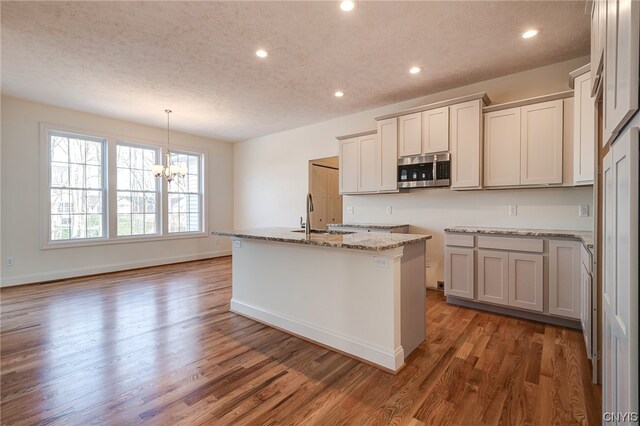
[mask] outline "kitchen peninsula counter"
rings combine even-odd
[[[425,297],[425,242],[431,235],[317,232],[308,236],[294,228],[261,228],[246,230],[213,232],[214,235],[231,237],[233,244],[233,271],[231,311],[282,330],[359,359],[390,372],[396,372],[404,366],[404,359],[426,338]]]

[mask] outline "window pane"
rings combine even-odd
[[[70,198],[68,190],[61,190],[51,189],[51,214],[56,214],[69,213],[70,209]]]
[[[143,186],[142,175],[143,177],[143,170],[131,169],[131,189],[133,190],[140,191],[144,189]]]
[[[85,187],[85,175],[84,170],[85,166],[82,164],[70,164],[70,187],[75,188],[81,188]]]
[[[145,234],[155,234],[156,232],[156,219],[155,215],[145,215]]]
[[[156,152],[152,150],[146,149],[148,150],[144,150],[144,169],[149,170],[151,170],[153,165],[156,163]]]
[[[131,214],[117,214],[117,235],[121,236],[126,235],[131,235]]]
[[[143,163],[144,153],[143,149],[137,148],[131,148],[131,163],[130,167],[135,169],[142,170],[143,168]]]
[[[85,191],[81,190],[69,190],[70,197],[70,201],[69,212],[72,214],[81,214],[86,212],[86,204]]]
[[[156,191],[158,178],[154,176],[152,171],[145,170],[143,172],[144,188],[142,188],[146,191]]]
[[[142,214],[134,214],[132,215],[131,226],[131,231],[132,235],[139,235],[144,234],[144,215]]]
[[[118,145],[117,148],[117,167],[128,168],[130,165],[130,147],[126,146]]]
[[[62,240],[70,238],[70,220],[69,215],[65,215],[51,214],[51,240]]]
[[[177,214],[169,214],[168,216],[169,232],[180,232],[179,221],[179,215]]]
[[[93,188],[98,189],[102,187],[102,172],[100,166],[86,166],[86,183],[87,181],[86,188]]]
[[[98,165],[102,164],[102,144],[98,142],[87,141],[86,146],[86,163],[93,165]]]
[[[69,187],[69,167],[68,163],[63,163],[51,162],[51,187]]]
[[[131,213],[131,192],[126,192],[118,191],[117,200],[117,209],[118,213]]]
[[[155,193],[147,194],[149,193],[145,194],[145,213],[150,214],[155,214],[156,210],[156,202],[157,196]]]
[[[51,157],[51,161],[68,163],[69,159],[69,146],[68,139],[63,137],[57,136],[51,136],[50,143]]]
[[[102,234],[102,216],[99,214],[88,214],[87,217],[87,238],[99,238]]]
[[[169,204],[168,209],[170,225],[169,232],[196,232],[202,230],[201,190],[200,178],[201,156],[182,153],[177,153],[174,158],[174,161],[178,166],[187,168],[187,173],[184,177],[176,178],[168,187],[168,198]]]
[[[70,214],[71,222],[71,238],[74,239],[86,238],[86,215],[80,214],[82,215]]]
[[[120,190],[127,190],[131,188],[130,185],[130,173],[129,169],[118,168],[117,171],[117,189]]]
[[[85,157],[86,141],[78,139],[73,139],[69,138],[69,161],[72,163],[81,164],[85,164]]]

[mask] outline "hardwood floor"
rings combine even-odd
[[[222,258],[1,290],[1,424],[25,424],[186,424],[344,425],[361,424],[427,425],[528,424],[600,424],[600,387],[592,385],[582,337],[578,331],[447,305],[441,292],[427,291],[427,339],[410,357],[405,368],[396,376],[229,312],[231,285],[231,258]]]

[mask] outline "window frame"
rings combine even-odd
[[[199,199],[199,207],[201,230],[199,231],[187,231],[169,232],[169,209],[168,202],[170,193],[168,188],[169,184],[163,178],[163,183],[166,189],[166,195],[162,200],[167,204],[164,210],[166,218],[164,221],[166,225],[166,235],[189,235],[198,234],[206,231],[206,226],[204,221],[206,216],[204,210],[205,201],[204,200],[205,196],[204,183],[204,170],[205,154],[191,150],[182,148],[178,146],[170,152],[175,155],[187,155],[199,157],[199,193],[198,191]]]
[[[200,198],[202,229],[198,231],[168,233],[168,198],[167,183],[164,178],[158,189],[160,198],[159,219],[159,234],[117,236],[117,172],[116,155],[118,143],[158,149],[159,157],[164,162],[167,144],[103,132],[46,122],[40,122],[40,205],[40,246],[42,250],[91,246],[171,240],[209,237],[208,218],[208,149],[171,143],[171,152],[201,155]],[[103,238],[61,240],[51,240],[51,207],[49,183],[50,179],[50,163],[49,132],[69,133],[94,139],[106,139],[103,155]]]

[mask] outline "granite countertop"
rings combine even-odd
[[[415,243],[425,241],[432,238],[432,235],[404,234],[364,233],[357,232],[353,233],[341,233],[334,231],[327,234],[311,234],[307,239],[304,232],[291,232],[301,230],[300,228],[260,228],[254,229],[227,231],[214,231],[211,235],[225,236],[233,238],[240,238],[290,243],[295,243],[328,247],[375,251],[380,251],[392,249]]]
[[[593,248],[593,232],[589,231],[571,230],[558,230],[538,229],[516,228],[498,228],[484,227],[462,226],[456,226],[443,229],[445,232],[458,233],[469,233],[486,234],[512,236],[527,237],[563,238],[571,238],[580,240],[588,248]]]
[[[389,230],[395,228],[409,226],[408,224],[367,224],[360,223],[358,224],[330,224],[326,225],[330,228],[335,227],[365,228]]]

